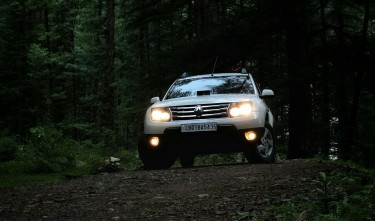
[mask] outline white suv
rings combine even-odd
[[[173,83],[162,100],[158,96],[151,99],[152,106],[148,108],[144,121],[144,134],[140,137],[138,146],[139,156],[146,168],[152,169],[163,168],[168,168],[174,164],[175,160],[179,157],[182,167],[191,167],[194,163],[194,157],[199,154],[228,153],[243,152],[247,160],[254,163],[271,163],[275,161],[276,147],[273,129],[274,119],[272,114],[263,99],[274,95],[273,91],[266,89],[260,92],[251,75],[244,70],[240,73],[210,74],[189,77],[185,75]]]

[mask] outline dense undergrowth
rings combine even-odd
[[[0,137],[0,187],[17,186],[46,183],[93,173],[105,164],[105,159],[111,156],[117,157],[121,159],[122,169],[132,169],[138,167],[139,163],[136,151],[122,148],[109,148],[99,143],[94,145],[90,140],[77,141],[71,138],[64,136],[61,130],[53,127],[36,127],[30,129],[30,136],[26,141],[20,142],[17,138],[11,137]]]
[[[375,171],[363,168],[351,163],[336,162],[340,167],[328,174],[321,172],[316,180],[313,180],[313,194],[307,197],[305,201],[292,200],[279,206],[273,206],[269,208],[269,212],[275,214],[278,220],[283,220],[287,221],[292,220],[341,221],[348,221],[357,220],[355,221],[375,220]]]

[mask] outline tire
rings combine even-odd
[[[174,164],[176,159],[177,159],[177,155],[171,149],[168,145],[161,146],[157,149],[152,149],[147,145],[147,141],[143,137],[139,139],[138,146],[138,153],[141,160],[144,165],[145,169],[168,169]]]
[[[276,141],[273,129],[267,122],[265,125],[265,130],[263,135],[257,144],[254,146],[249,150],[244,153],[247,160],[251,163],[273,163],[275,162],[276,150],[277,150]]]
[[[183,168],[189,168],[194,166],[194,162],[195,158],[193,155],[182,155],[184,156],[180,156],[180,163]]]

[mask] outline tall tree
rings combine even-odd
[[[306,0],[290,0],[285,3],[286,22],[286,36],[287,46],[289,94],[289,134],[288,157],[289,159],[311,157],[314,153],[310,144],[312,123],[310,81],[308,71],[309,73],[308,54],[308,37],[306,27],[306,9],[307,5]]]
[[[102,124],[109,129],[114,130],[115,128],[115,124],[114,120],[115,114],[114,88],[115,87],[114,82],[115,71],[114,67],[115,51],[115,40],[114,36],[115,30],[115,0],[106,0],[106,20],[105,43],[106,60],[105,65],[105,75],[103,76],[102,89],[102,95],[101,99],[102,103],[101,116]]]
[[[330,93],[331,95],[330,87],[330,83],[328,69],[328,60],[327,56],[328,51],[327,32],[327,23],[325,10],[326,6],[326,2],[323,0],[319,0],[320,17],[321,25],[321,30],[320,37],[321,35],[322,53],[322,69],[321,67],[322,75],[323,89],[322,93],[321,112],[321,126],[322,124],[321,133],[321,154],[326,157],[329,156],[331,140],[331,135],[330,122],[331,118],[330,107]]]
[[[33,26],[33,20],[25,0],[13,1],[5,0],[0,2],[0,27],[1,31],[0,38],[0,104],[1,108],[0,112],[0,135],[15,134],[13,133],[24,135],[27,128],[35,123],[29,110],[34,98],[29,96],[31,90],[27,86],[27,78],[26,78],[28,69],[27,56],[28,46],[33,37],[30,31]]]

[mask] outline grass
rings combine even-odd
[[[31,161],[23,160],[14,160],[0,163],[0,188],[14,187],[38,185],[53,183],[68,179],[75,179],[75,178],[94,173],[98,168],[103,166],[105,162],[105,159],[111,156],[117,157],[121,159],[121,168],[125,170],[131,170],[139,167],[140,163],[136,150],[123,150],[116,153],[104,153],[98,150],[81,150],[76,153],[76,160],[74,164],[68,166],[52,160],[38,159],[32,159]]]
[[[0,178],[0,188],[13,187],[27,186],[38,185],[57,182],[63,180],[63,175],[54,173],[55,174],[31,174],[33,175],[27,174],[11,174],[1,175]]]
[[[28,163],[22,162],[13,161],[11,162],[0,163],[0,188],[16,187],[29,186],[40,185],[44,184],[55,183],[63,180],[76,178],[85,175],[92,173],[92,166],[88,165],[77,167],[72,168],[67,170],[58,172],[38,173],[32,173],[26,172],[30,166]]]

